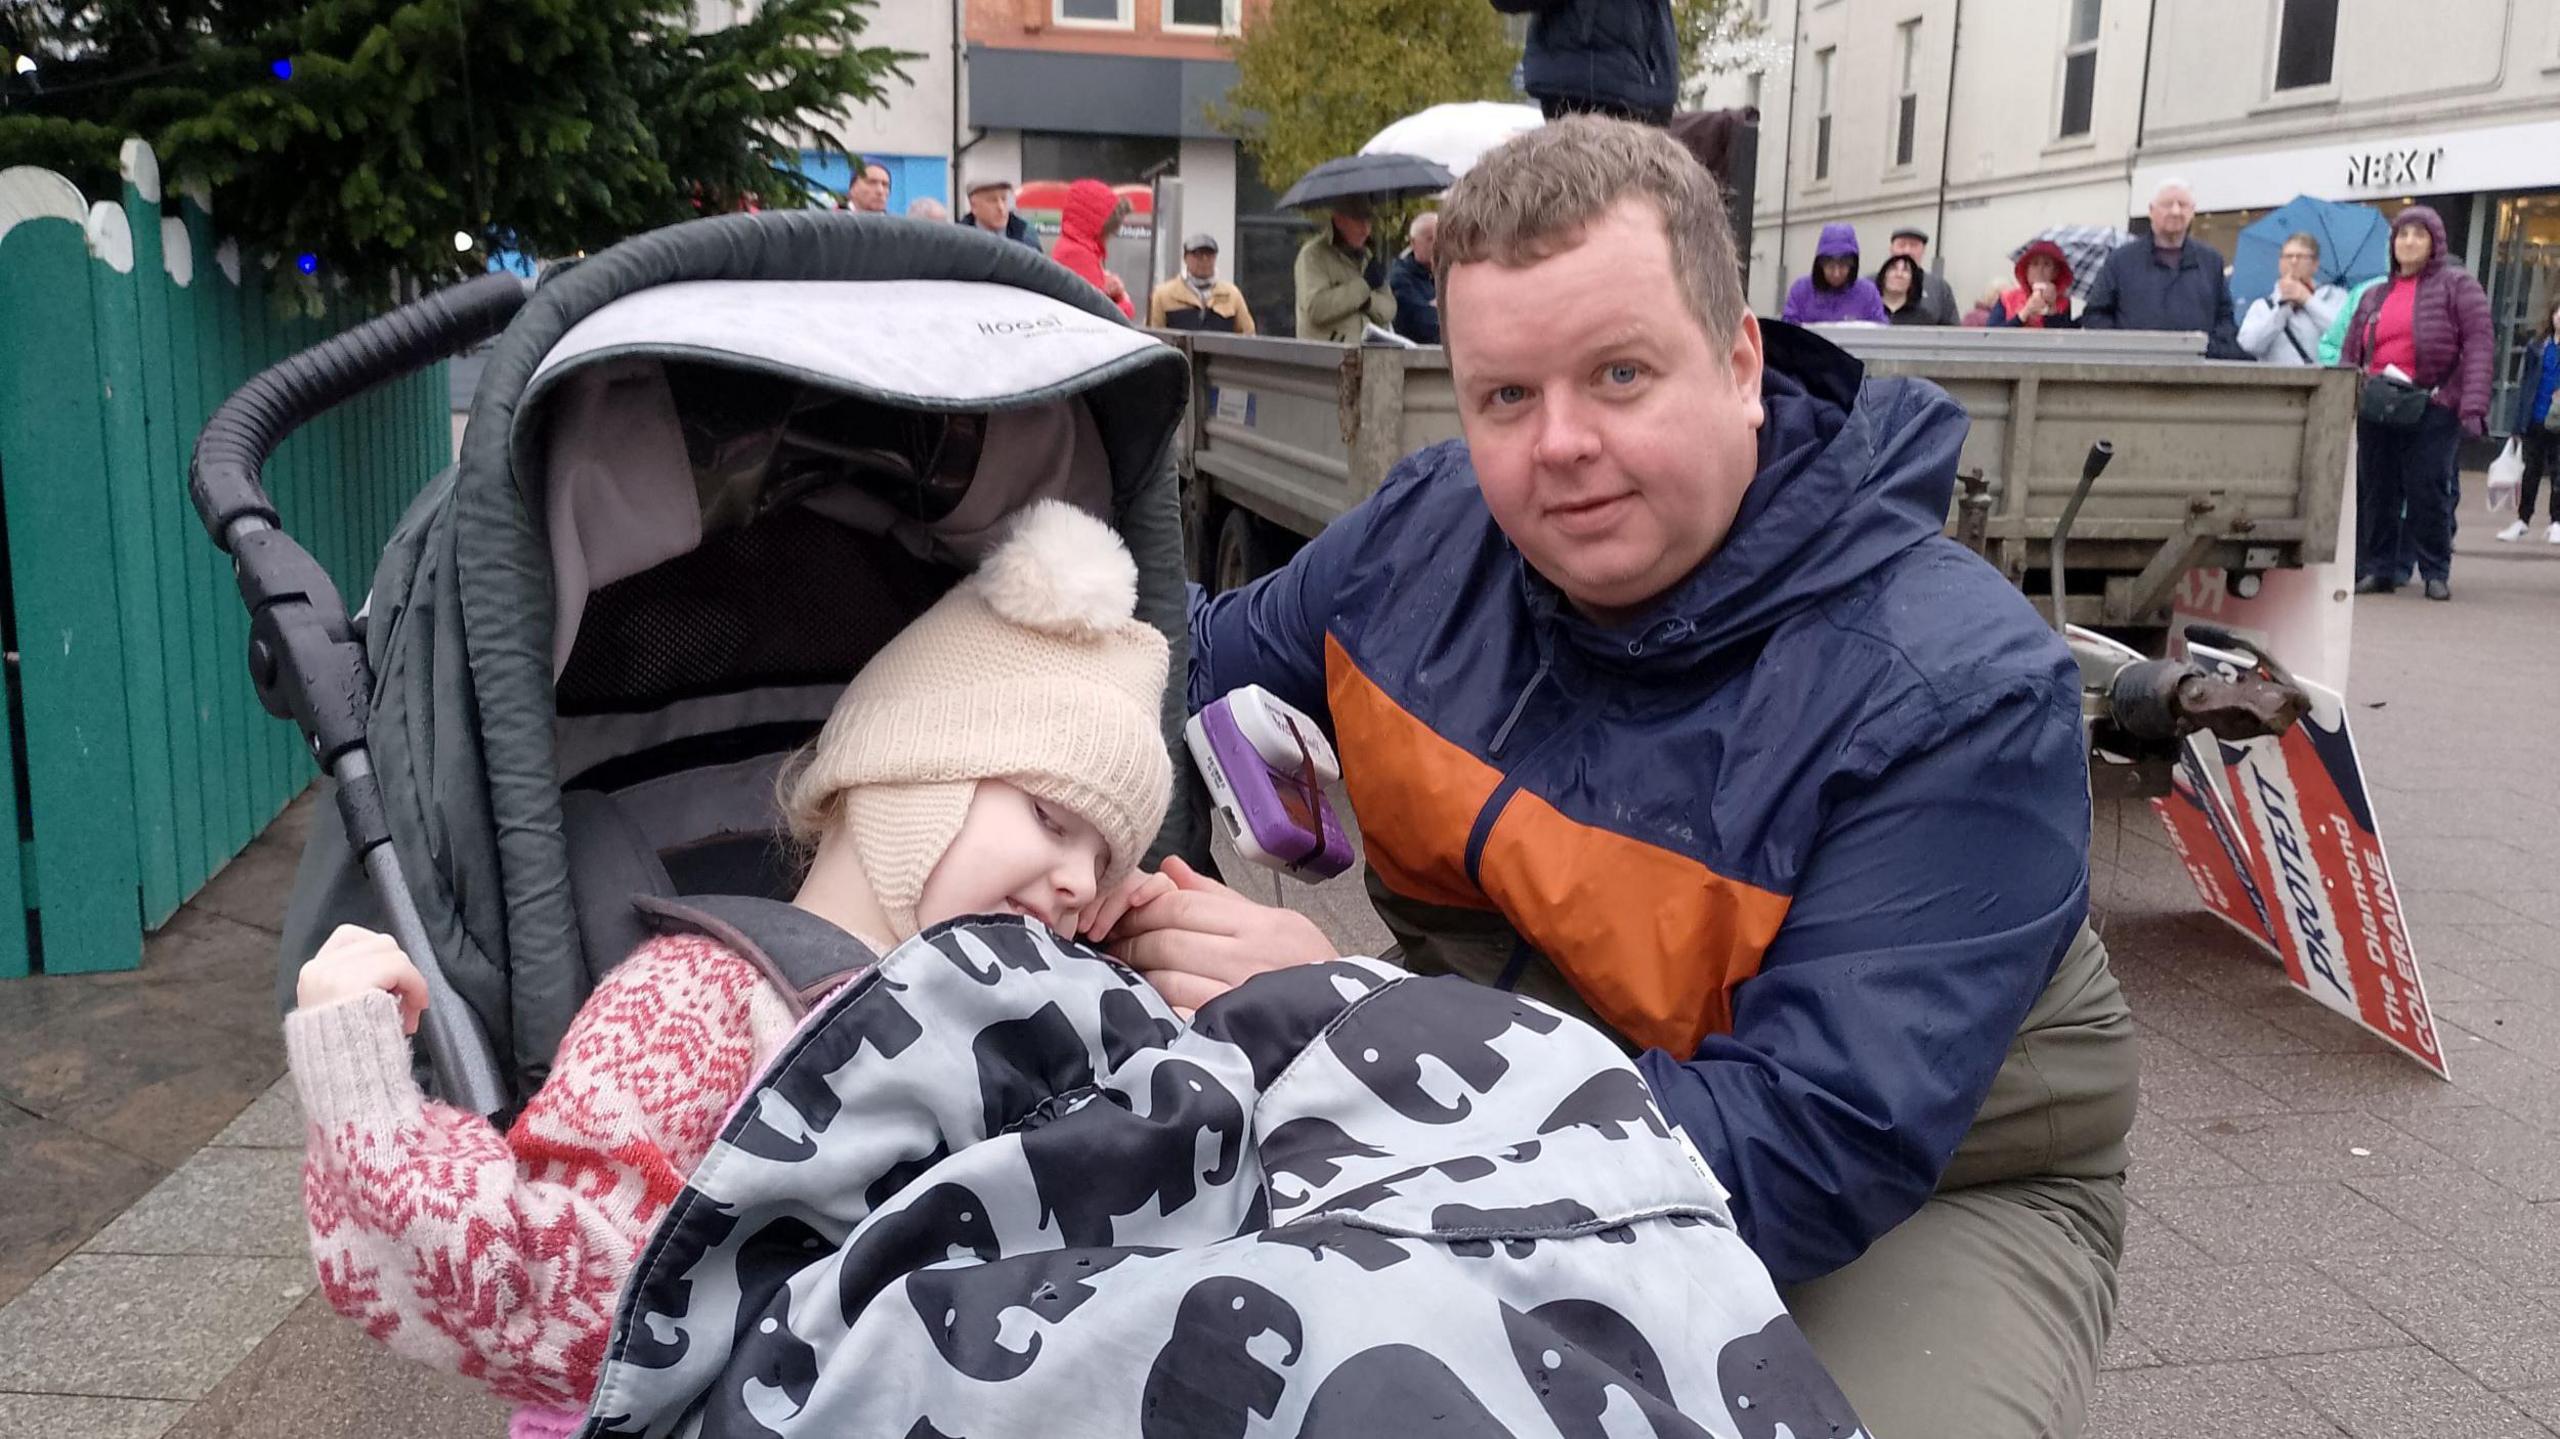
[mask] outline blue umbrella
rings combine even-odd
[[[2230,286],[2239,310],[2272,292],[2278,272],[2278,258],[2284,241],[2295,233],[2309,233],[2320,242],[2320,261],[2315,282],[2348,288],[2386,272],[2390,264],[2390,226],[2385,217],[2372,207],[2298,196],[2240,231],[2236,244]]]

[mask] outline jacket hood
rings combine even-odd
[[[1109,187],[1098,180],[1082,179],[1071,184],[1061,209],[1061,236],[1098,250],[1103,247],[1101,230],[1118,203],[1118,197]]]
[[[2411,205],[2399,212],[2392,221],[2392,233],[2395,237],[2402,228],[2414,224],[2423,227],[2432,238],[2432,255],[2420,272],[2421,277],[2434,274],[2448,263],[2448,243],[2445,225],[2437,212],[2427,205]],[[2395,256],[2393,273],[2397,273]]]
[[[1845,223],[1833,223],[1825,226],[1820,235],[1815,254],[1815,263],[1808,274],[1816,290],[1827,293],[1847,288],[1856,282],[1860,252],[1853,226]],[[1827,259],[1844,257],[1851,261],[1850,278],[1839,286],[1831,286],[1824,283],[1820,261]]]
[[[2038,240],[2029,244],[2019,257],[2014,268],[2014,275],[2020,291],[2030,287],[2029,263],[2040,255],[2054,261],[2058,271],[2055,282],[2058,294],[2069,296],[2074,283],[2074,274],[2067,255],[2054,241]]]
[[[1941,536],[1952,499],[1957,456],[1969,425],[1964,411],[1933,384],[1916,380],[1866,381],[1861,364],[1839,348],[1791,324],[1764,321],[1763,425],[1759,434],[1758,467],[1727,537],[1717,551],[1637,620],[1605,627],[1582,616],[1542,579],[1532,579],[1533,607],[1551,615],[1570,643],[1597,662],[1619,668],[1685,670],[1748,651],[1780,624],[1837,590],[1859,583],[1895,554]]]

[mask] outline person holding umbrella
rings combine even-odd
[[[1388,287],[1384,258],[1371,247],[1373,212],[1365,199],[1343,199],[1329,212],[1325,230],[1307,240],[1294,261],[1297,337],[1358,344],[1368,323],[1391,328],[1396,316],[1396,301]]]
[[[2339,286],[2317,282],[2322,252],[2318,239],[2306,231],[2288,236],[2279,255],[2279,273],[2271,293],[2252,302],[2238,330],[2238,344],[2260,362],[2288,366],[2316,366],[2321,338],[2346,302],[2346,293]]]
[[[1438,193],[1455,182],[1445,166],[1412,155],[1365,153],[1324,162],[1308,171],[1280,199],[1280,208],[1323,211],[1326,227],[1301,248],[1294,266],[1297,337],[1359,344],[1369,323],[1392,328],[1397,310],[1383,253],[1371,244],[1374,204]]]

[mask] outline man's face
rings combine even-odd
[[[2155,195],[2148,208],[2154,241],[2169,245],[2182,243],[2195,213],[2195,202],[2191,192],[2182,187],[2172,186]]]
[[[979,228],[1000,232],[1004,230],[1009,220],[1010,189],[1002,186],[989,186],[971,192],[968,198],[969,209]]]
[[[1370,217],[1336,213],[1333,222],[1341,243],[1350,248],[1365,248],[1371,232],[1372,224]]]
[[[1730,344],[1717,345],[1693,314],[1675,274],[1663,217],[1650,202],[1627,199],[1592,223],[1575,245],[1522,268],[1470,261],[1447,274],[1442,303],[1464,434],[1488,509],[1530,563],[1585,613],[1606,624],[1624,621],[1679,582],[1722,544],[1757,466],[1762,354],[1758,323],[1746,311]]]
[[[1911,236],[1896,236],[1890,242],[1891,255],[1908,257],[1925,268],[1926,262],[1927,242]]]
[[[1219,253],[1213,249],[1202,249],[1186,252],[1184,259],[1186,269],[1193,278],[1206,282],[1214,277]]]
[[[849,202],[854,210],[883,214],[887,209],[891,184],[889,175],[884,166],[867,165],[849,190]]]
[[[1426,214],[1416,220],[1410,234],[1411,249],[1418,261],[1427,267],[1436,263],[1437,214]]]
[[[2312,285],[2320,259],[2316,251],[2299,244],[2286,244],[2280,253],[2280,268],[2282,276],[2306,286]]]

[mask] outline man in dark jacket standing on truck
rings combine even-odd
[[[1670,0],[1491,0],[1498,12],[1533,16],[1522,59],[1521,85],[1550,119],[1573,113],[1603,114],[1659,126],[1669,122],[1678,96],[1679,62]]]
[[[2090,808],[2076,666],[2060,642],[2000,574],[1943,536],[1966,415],[1932,384],[1866,377],[1857,361],[1806,332],[1749,315],[1715,186],[1668,136],[1612,121],[1573,118],[1524,134],[1489,154],[1449,194],[1437,239],[1443,328],[1465,438],[1420,451],[1273,575],[1193,608],[1190,704],[1258,683],[1330,729],[1365,840],[1371,894],[1410,967],[1508,987],[1600,1023],[1637,1050],[1654,1098],[1731,1192],[1733,1217],[1857,1410],[1877,1435],[2028,1439],[2078,1432],[2114,1306],[2135,1073],[2130,1014],[2087,918]],[[1113,947],[1179,1005],[1196,1008],[1260,971],[1332,956],[1320,930],[1168,863],[1179,889],[1122,920]]]

